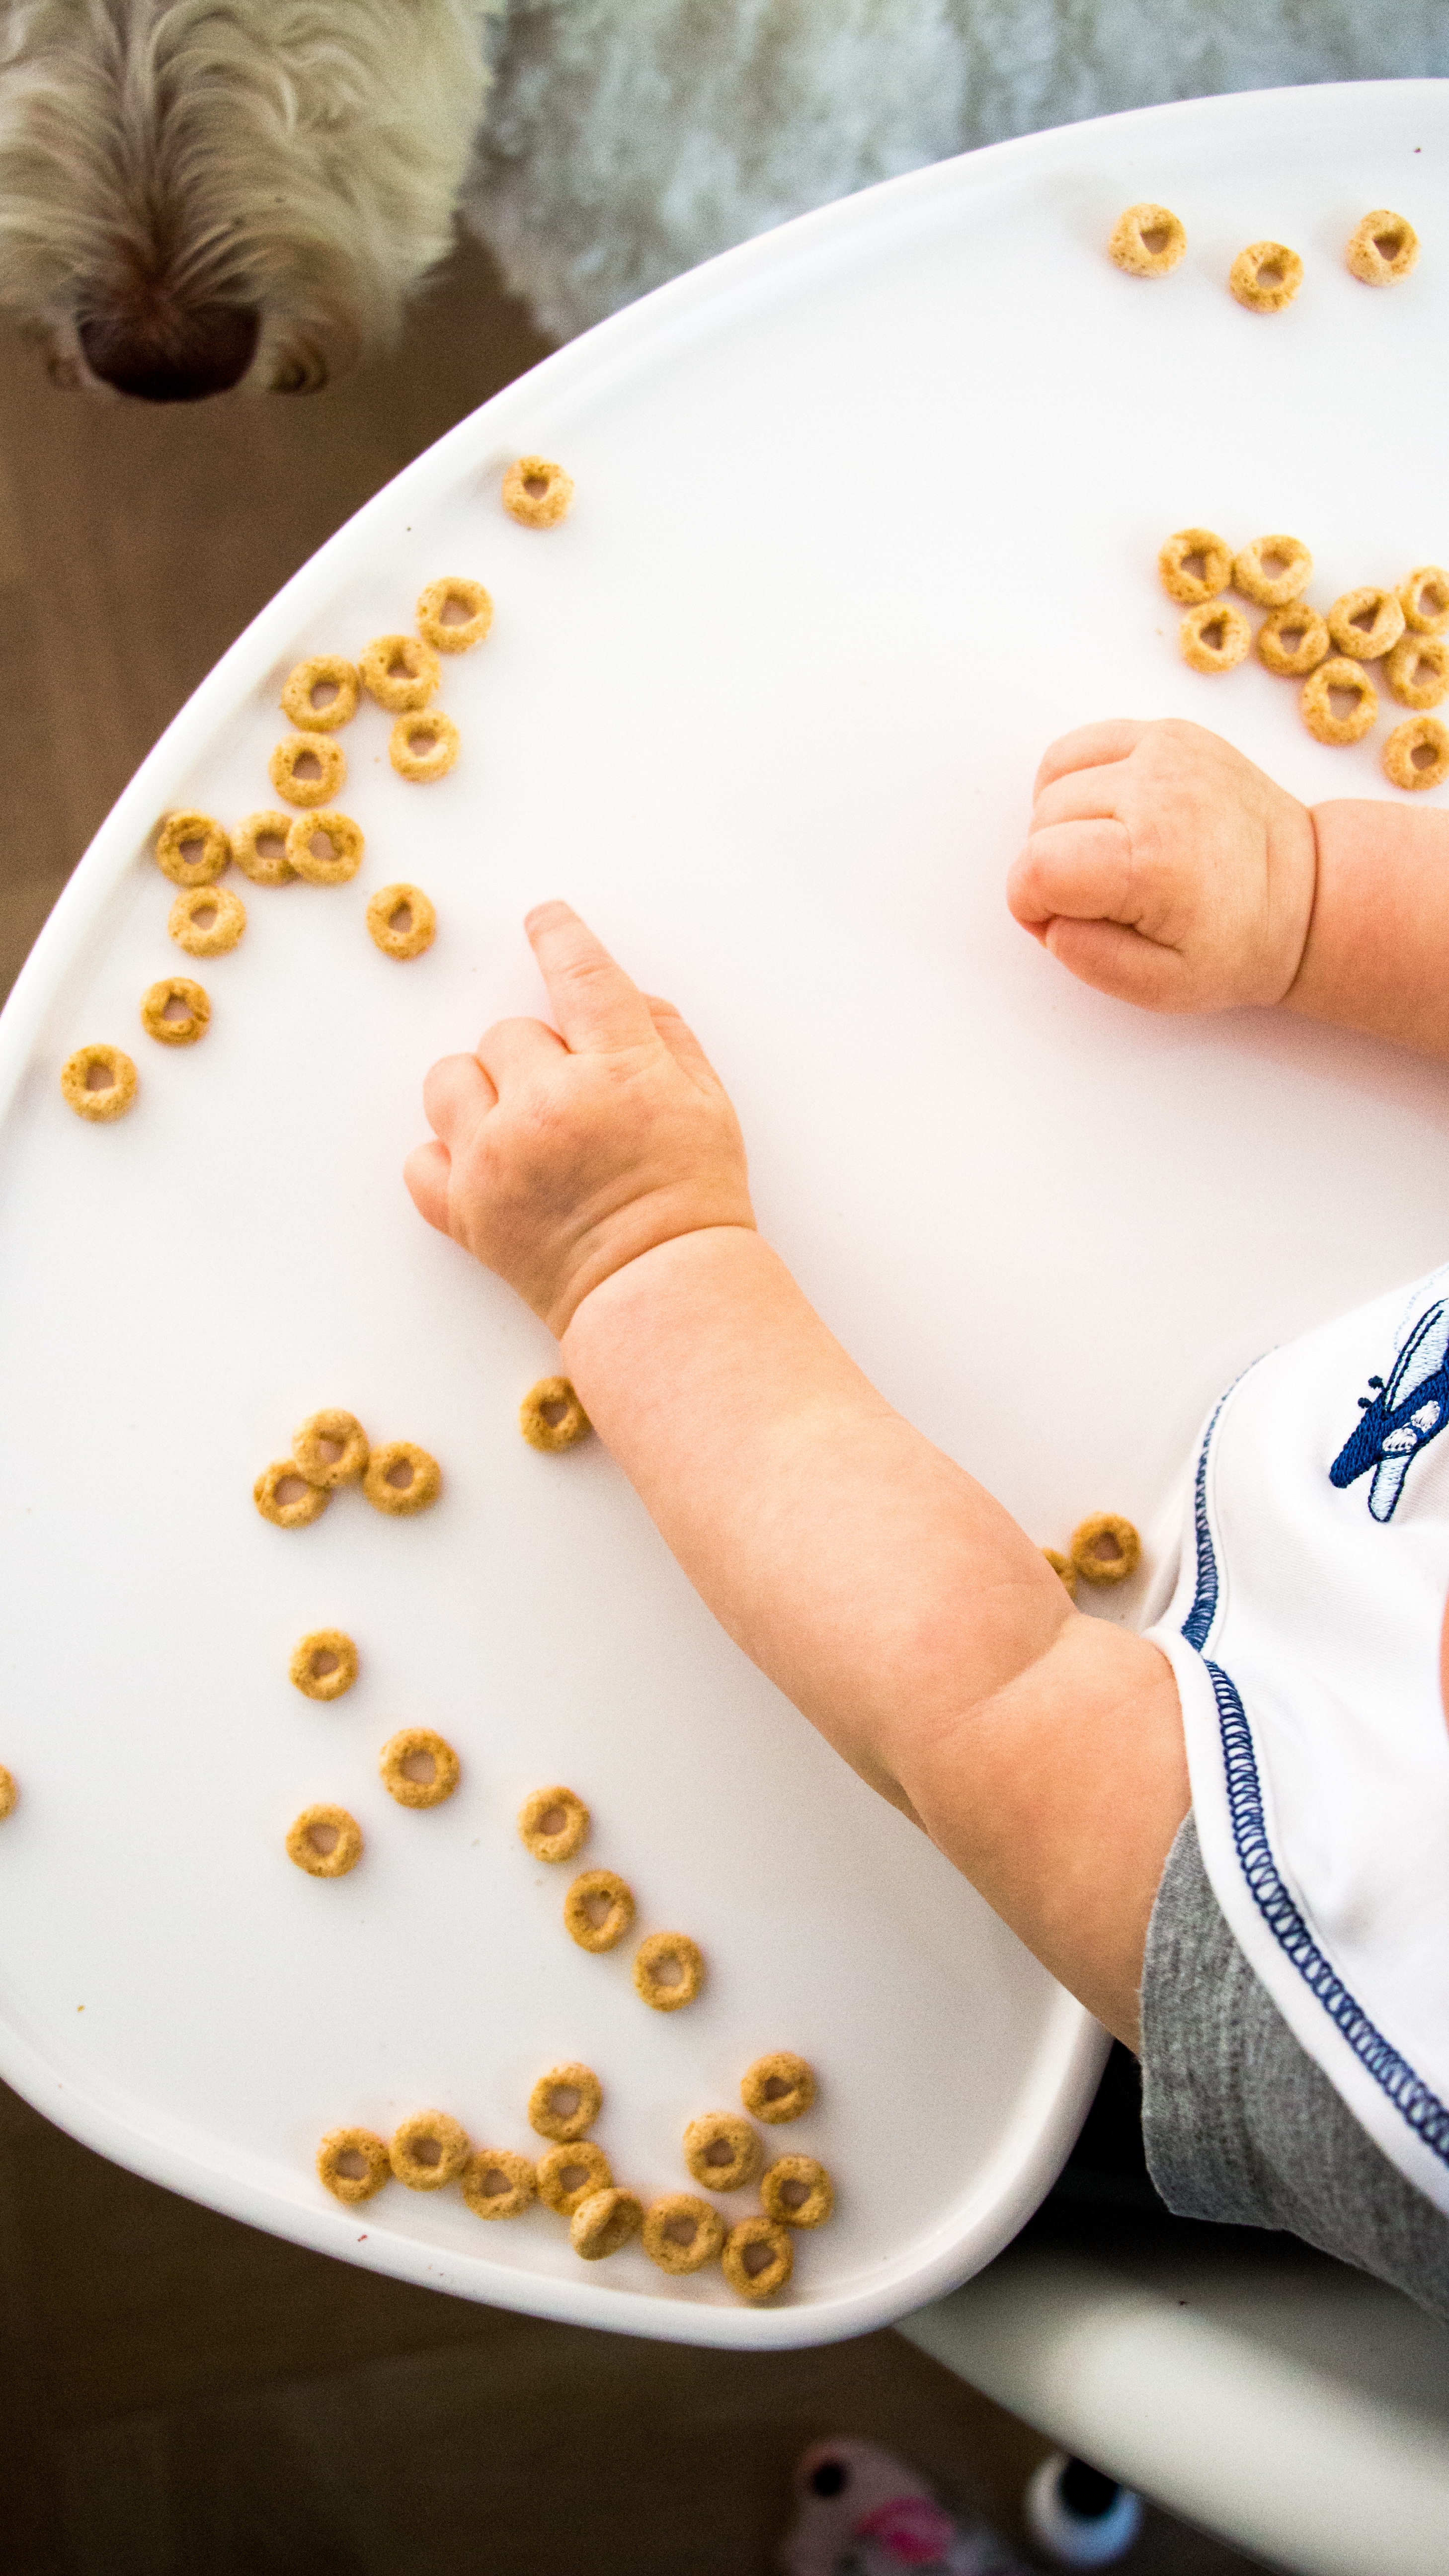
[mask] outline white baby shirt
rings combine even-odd
[[[1189,1499],[1176,1595],[1150,1635],[1169,1657],[1181,1692],[1197,1836],[1211,1889],[1241,1950],[1297,2040],[1403,2177],[1449,2215],[1449,1735],[1440,1683],[1440,1646],[1449,1576],[1449,1283],[1449,1281],[1446,1268],[1265,1356],[1228,1390],[1204,1431]]]

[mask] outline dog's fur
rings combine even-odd
[[[446,251],[459,204],[546,328],[563,338],[712,252],[879,178],[1006,135],[1154,100],[1269,84],[1449,71],[1449,12],[1440,0],[0,0],[0,302],[41,340],[58,379],[172,400],[223,390],[308,390],[390,337],[409,289]]]
[[[187,399],[243,379],[260,390],[308,391],[390,336],[408,290],[445,252],[487,89],[483,26],[494,0],[83,0],[9,0],[0,10],[0,302],[41,340],[61,382],[109,381],[157,399]]]

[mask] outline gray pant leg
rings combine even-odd
[[[1399,2288],[1449,2323],[1449,2221],[1400,2174],[1354,2118],[1329,2081],[1297,2041],[1232,1938],[1204,1870],[1192,1814],[1188,1814],[1169,1856],[1150,1922],[1142,1990],[1143,2131],[1149,2170],[1162,2199],[1178,2215],[1287,2231]]]

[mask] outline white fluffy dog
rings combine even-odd
[[[156,400],[190,400],[243,382],[257,390],[310,391],[391,335],[407,292],[446,252],[487,89],[483,32],[495,0],[0,0],[0,303],[41,339],[60,382],[98,382]]]
[[[308,390],[390,335],[409,289],[446,252],[459,208],[548,331],[563,338],[714,251],[874,180],[1009,134],[1160,99],[1311,80],[1449,73],[1449,11],[1442,0],[0,0],[0,302],[41,340],[59,379],[170,401],[227,390]]]

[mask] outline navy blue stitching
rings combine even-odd
[[[1234,1844],[1250,1893],[1276,1939],[1361,2063],[1432,2152],[1449,2166],[1449,2110],[1374,2026],[1317,1947],[1279,1874],[1266,1833],[1260,1781],[1249,1725],[1238,1690],[1221,1667],[1202,1654],[1217,1707]],[[1194,1601],[1181,1632],[1199,1654],[1217,1608],[1219,1584],[1205,1500],[1209,1448],[1222,1407],[1220,1402],[1204,1437],[1195,1479],[1194,1512],[1197,1548],[1197,1580]]]
[[[1196,1650],[1201,1651],[1215,1615],[1218,1597],[1218,1576],[1206,1505],[1206,1484],[1208,1457],[1213,1434],[1227,1398],[1226,1392],[1215,1410],[1206,1431],[1196,1471],[1194,1491],[1194,1515],[1197,1562],[1197,1579],[1194,1600],[1181,1633]]]

